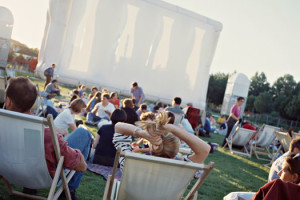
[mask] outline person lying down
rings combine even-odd
[[[115,132],[113,140],[116,149],[121,146],[121,151],[127,151],[132,152],[131,141],[131,136],[147,139],[150,143],[150,151],[151,155],[161,157],[173,159],[175,158],[179,150],[180,144],[180,140],[184,141],[192,150],[195,153],[185,156],[184,160],[190,162],[203,163],[210,151],[210,146],[204,141],[199,138],[172,124],[167,124],[170,119],[165,111],[163,111],[158,115],[154,121],[146,121],[138,123],[138,127],[130,124],[119,122],[115,125]],[[123,172],[124,163],[125,159],[122,156],[119,160],[120,167]]]

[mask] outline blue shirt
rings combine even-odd
[[[48,68],[44,71],[48,72],[48,75],[52,77],[53,77],[54,71],[55,70],[51,67]]]

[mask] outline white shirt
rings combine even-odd
[[[54,123],[55,127],[56,127],[62,130],[68,130],[69,126],[69,124],[74,124],[75,122],[75,114],[71,114],[71,110],[68,108],[63,111],[63,112],[58,115],[54,121]]]
[[[102,118],[106,117],[110,118],[110,116],[104,111],[107,111],[111,113],[112,115],[112,113],[115,109],[115,106],[113,104],[109,103],[104,107],[102,104],[102,102],[99,103],[94,106],[98,107],[97,114],[98,117]]]

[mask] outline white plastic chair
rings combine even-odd
[[[0,125],[1,129],[0,140],[0,178],[3,181],[6,188],[10,194],[35,199],[57,199],[64,189],[67,199],[71,199],[68,184],[68,183],[76,171],[71,171],[66,178],[63,166],[64,156],[61,156],[57,137],[54,131],[53,120],[52,115],[48,115],[47,119],[39,117],[21,113],[0,109]],[[49,126],[51,133],[52,140],[55,151],[57,162],[57,166],[55,174],[53,178],[50,175],[46,163],[44,147],[44,130],[45,126]],[[34,189],[39,189],[50,188],[48,198],[26,194],[16,191],[11,188],[10,183],[23,187]],[[62,181],[62,186],[55,192],[60,177]]]
[[[170,200],[180,199],[183,195],[198,170],[203,170],[202,174],[188,194],[184,199],[190,199],[192,198],[197,199],[197,191],[213,168],[214,162],[207,165],[183,161],[151,156],[128,152],[121,155],[125,157],[124,168],[121,181],[114,179],[116,167],[117,167],[120,155],[120,149],[118,149],[116,154],[113,173],[108,179],[106,185],[103,199],[116,199],[121,200],[125,199],[136,200],[140,199],[147,200],[159,199]]]

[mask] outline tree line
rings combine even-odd
[[[246,105],[246,110],[255,113],[263,113],[270,114],[273,116],[279,116],[286,119],[295,120],[300,120],[300,82],[297,83],[292,75],[287,74],[277,79],[272,86],[267,80],[267,78],[264,72],[258,73],[257,71],[254,76],[250,78],[251,82]],[[208,102],[213,104],[218,105],[222,104],[229,74],[220,73],[210,74],[209,84],[207,94],[207,98]]]

